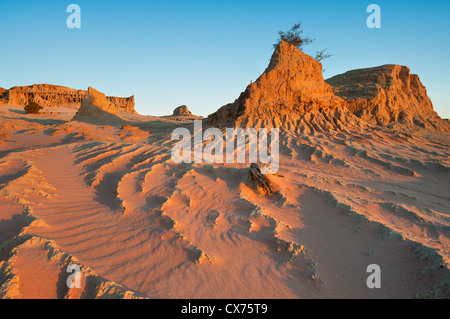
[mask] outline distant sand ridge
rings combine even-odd
[[[173,116],[191,116],[193,115],[189,110],[186,105],[184,105],[177,107],[173,112]]]
[[[0,88],[0,104],[19,105],[25,106],[30,99],[44,107],[62,107],[79,108],[83,99],[87,92],[86,90],[78,90],[60,86],[45,84],[36,84],[29,86],[22,86],[14,87],[8,90],[3,89],[3,93]],[[135,113],[134,106],[135,108],[134,96],[125,98],[117,97],[107,97],[108,100],[116,106],[116,108],[124,112]]]

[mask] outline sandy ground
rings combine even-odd
[[[249,165],[231,164],[176,164],[170,159],[172,130],[181,125],[192,126],[181,119],[121,114],[124,124],[113,126],[71,122],[75,109],[44,109],[41,115],[26,115],[21,107],[0,106],[0,298],[384,298],[449,297],[450,227],[450,140],[448,135],[432,140],[370,128],[342,133],[306,135],[280,132],[280,174],[270,177],[280,192],[266,197],[246,183]],[[381,289],[369,289],[366,284],[367,266],[375,263],[381,267]],[[77,264],[82,268],[81,288],[67,289],[68,264]]]

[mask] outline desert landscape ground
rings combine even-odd
[[[271,193],[264,192],[249,179],[249,164],[175,164],[171,158],[172,130],[183,126],[192,131],[195,117],[184,107],[174,115],[165,117],[145,116],[121,107],[92,88],[83,92],[81,107],[47,104],[40,114],[26,114],[17,91],[13,101],[5,101],[0,108],[0,298],[9,298],[304,298],[450,298],[450,124],[436,114],[417,76],[409,74],[409,68],[393,65],[358,71],[324,81],[321,64],[286,42],[277,47],[267,70],[234,102],[203,119],[204,127],[280,127],[279,166],[277,174],[267,175],[275,190]],[[78,264],[82,271],[81,288],[67,288],[67,266]],[[372,264],[380,265],[381,289],[369,289],[367,267]]]

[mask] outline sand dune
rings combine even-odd
[[[360,298],[381,298],[448,297],[450,246],[450,168],[448,134],[443,137],[444,143],[385,130],[371,125],[327,132],[311,131],[307,134],[289,130],[282,131],[280,137],[280,171],[270,178],[278,188],[277,194],[263,195],[247,181],[249,164],[174,164],[170,157],[172,129],[181,124],[174,119],[121,114],[127,126],[99,125],[69,121],[75,114],[74,110],[59,109],[58,114],[28,115],[17,113],[19,109],[8,105],[0,115],[0,243],[0,297],[5,298]],[[83,272],[82,289],[67,289],[67,266],[72,263],[80,265]],[[382,289],[368,289],[366,267],[376,263],[382,268]]]

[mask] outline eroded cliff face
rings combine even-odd
[[[8,91],[5,89],[0,87],[0,105],[6,104],[7,102],[6,98],[5,98]]]
[[[401,125],[412,128],[423,128],[433,130],[448,131],[447,125],[442,121],[434,110],[426,89],[417,75],[410,73],[409,67],[397,65],[383,65],[384,66],[349,71],[326,80],[333,87],[335,94],[344,99],[349,110],[364,121],[383,126],[397,127]]]
[[[335,129],[341,130],[347,125],[358,125],[358,119],[345,108],[345,101],[334,94],[331,86],[324,81],[322,73],[322,64],[310,56],[302,52],[289,43],[282,41],[275,50],[268,67],[255,83],[250,84],[247,88],[235,102],[224,106],[208,118],[208,122],[212,125],[223,126],[227,125],[238,126],[249,126],[257,128],[263,127],[270,128],[282,128],[307,133],[313,131],[327,131]]]
[[[117,107],[117,109],[128,113],[136,113],[135,108],[135,103],[134,96],[128,97],[113,97],[107,96],[109,97],[106,97],[109,101]]]
[[[19,86],[9,89],[4,97],[9,105],[26,105],[29,100],[31,100],[39,104],[44,107],[67,107],[76,108],[80,105],[86,91],[71,89],[66,87],[44,84],[37,84],[39,85],[25,86]]]
[[[66,107],[78,109],[80,106],[87,92],[86,90],[78,90],[60,86],[45,84],[37,84],[29,86],[20,86],[11,88],[10,90],[0,91],[0,104],[21,105],[25,106],[30,99],[44,107]],[[134,106],[135,105],[134,96],[126,98],[116,97],[107,97],[108,100],[114,104],[117,108],[119,110],[130,113],[135,113]]]

